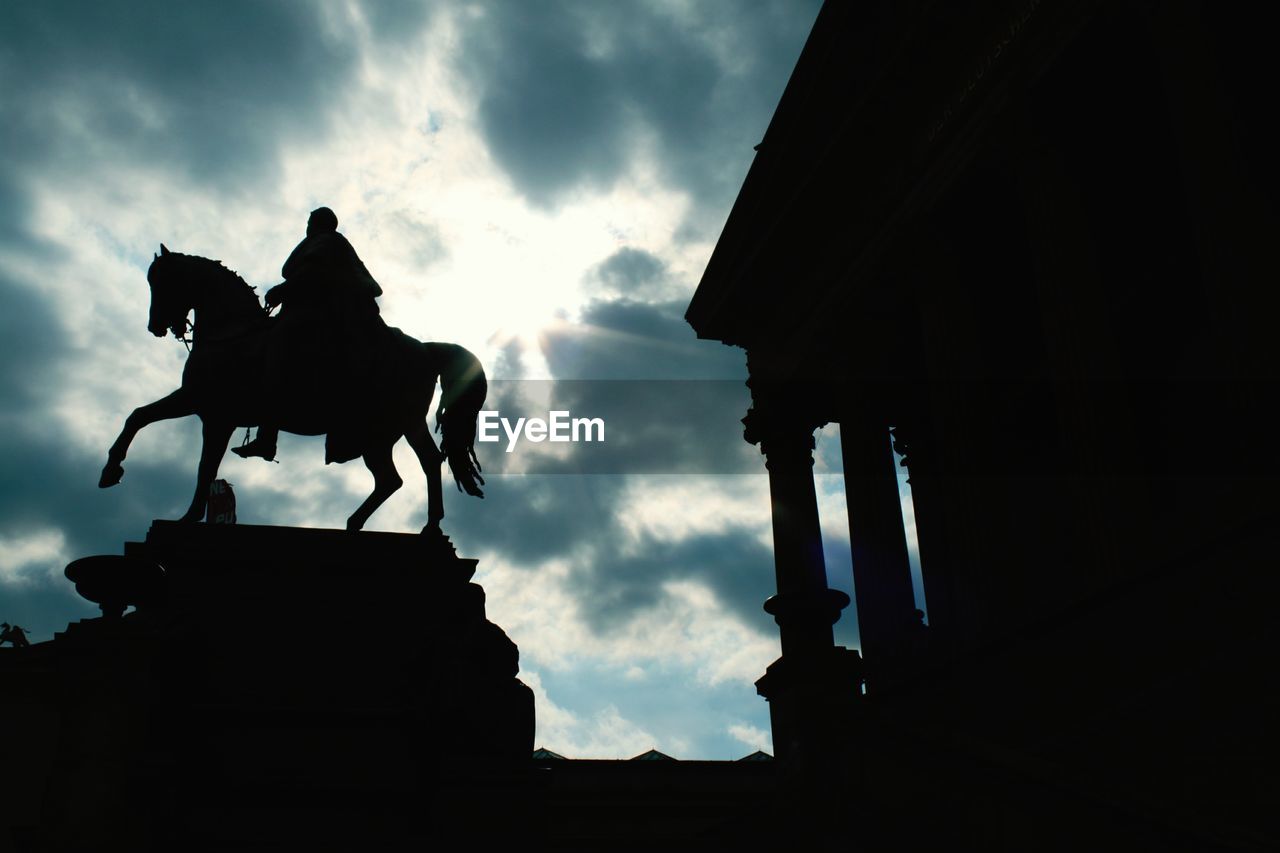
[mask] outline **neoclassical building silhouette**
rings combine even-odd
[[[1203,3],[827,3],[822,10],[686,314],[698,336],[745,348],[753,397],[745,438],[760,445],[771,479],[778,594],[767,606],[779,623],[784,655],[757,684],[771,704],[775,746],[782,761],[837,780],[853,838],[977,839],[994,846],[1075,848],[1105,837],[1141,845],[1250,845],[1275,836],[1274,788],[1263,783],[1275,753],[1261,747],[1275,713],[1275,631],[1268,611],[1279,493],[1272,417],[1279,373],[1267,292],[1275,282],[1277,138],[1268,116],[1276,77],[1261,24],[1239,9]],[[832,645],[830,626],[844,601],[826,585],[824,567],[811,472],[814,427],[840,424],[862,662]],[[928,627],[915,610],[890,432],[910,470]]]

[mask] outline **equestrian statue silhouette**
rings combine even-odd
[[[249,285],[218,261],[172,252],[162,245],[147,273],[152,295],[148,331],[160,338],[171,332],[184,341],[191,330],[190,351],[178,390],[131,413],[110,451],[98,485],[104,488],[119,484],[128,447],[139,430],[156,421],[195,415],[202,420],[203,444],[193,501],[181,521],[194,522],[204,517],[210,488],[236,427],[261,425],[260,435],[270,429],[269,447],[243,455],[273,456],[275,429],[303,435],[326,435],[326,461],[344,462],[361,455],[374,478],[374,490],[347,520],[347,529],[360,530],[375,510],[403,484],[392,460],[392,447],[403,436],[415,451],[428,482],[428,522],[423,532],[437,532],[444,516],[440,464],[447,459],[459,489],[480,498],[483,481],[474,450],[477,417],[487,394],[487,380],[478,359],[461,345],[420,341],[382,323],[375,311],[354,310],[342,290],[311,284],[308,299],[286,304],[279,317],[270,317]],[[439,379],[442,395],[436,421],[443,437],[439,449],[433,439],[426,417]]]

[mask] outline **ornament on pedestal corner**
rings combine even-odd
[[[9,641],[14,648],[23,648],[29,646],[29,642],[26,636],[26,631],[20,626],[4,622],[0,624],[0,646]]]

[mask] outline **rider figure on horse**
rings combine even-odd
[[[312,366],[329,380],[323,384],[336,389],[330,415],[330,436],[353,430],[358,391],[364,378],[372,371],[378,346],[386,330],[376,300],[383,292],[345,237],[337,231],[338,219],[330,208],[320,207],[310,213],[305,236],[282,266],[283,283],[269,289],[264,298],[268,309],[284,306],[273,336],[287,347],[306,350],[318,356],[321,362]],[[232,451],[241,456],[274,459],[280,425],[268,411],[254,440]],[[360,454],[352,447],[336,451],[330,442],[330,461],[340,461]],[[317,334],[323,337],[323,345],[317,346]]]

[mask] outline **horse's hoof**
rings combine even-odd
[[[99,488],[107,488],[119,484],[124,474],[124,470],[122,466],[118,464],[109,462],[103,468],[98,485]]]
[[[443,534],[439,521],[431,521],[426,524],[421,531],[421,535],[431,537],[438,537],[443,536]]]

